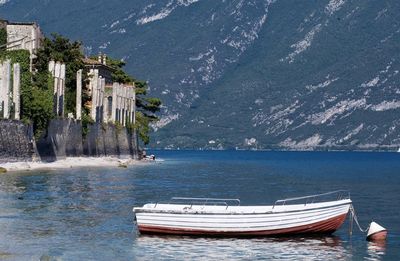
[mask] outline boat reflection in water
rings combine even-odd
[[[297,260],[300,256],[302,260],[346,260],[351,258],[351,252],[343,246],[342,241],[338,236],[299,237],[255,238],[248,239],[238,238],[196,238],[184,236],[162,236],[142,235],[136,239],[134,247],[135,256],[138,260],[148,258],[150,254],[153,260],[157,259],[161,260],[168,259],[193,260],[245,260],[263,259],[286,260]]]

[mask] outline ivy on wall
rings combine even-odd
[[[0,51],[3,50],[3,52],[6,48],[7,42],[7,33],[6,29],[2,28],[0,28]]]
[[[53,95],[52,90],[50,87],[52,82],[49,73],[33,75],[30,71],[30,53],[26,50],[14,50],[0,53],[0,61],[10,60],[11,64],[18,63],[20,64],[21,76],[20,96],[21,100],[21,105],[20,116],[23,121],[32,123],[35,131],[35,136],[39,137],[47,127],[50,120],[54,117],[52,107],[53,109]]]

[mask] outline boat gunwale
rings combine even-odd
[[[343,200],[328,201],[324,202],[312,203],[307,204],[308,208],[292,210],[280,210],[277,208],[273,208],[273,205],[265,206],[256,206],[259,207],[269,207],[273,210],[262,212],[233,212],[226,208],[225,211],[215,212],[204,211],[198,210],[189,209],[175,210],[167,210],[152,208],[134,207],[133,210],[136,214],[147,213],[171,214],[188,215],[222,215],[226,216],[235,215],[256,215],[275,214],[292,213],[309,211],[316,210],[331,208],[336,207],[347,205],[351,205],[352,203],[351,199],[341,199]],[[316,207],[309,207],[315,205],[326,203],[337,202],[344,201],[345,202],[328,206]],[[286,208],[292,206],[302,206],[298,204],[294,204],[290,205],[279,206],[279,208]],[[240,206],[243,207],[254,207],[252,206]],[[202,205],[194,205],[200,207]]]
[[[232,225],[230,226],[223,226],[224,229],[237,228],[238,225],[244,224],[248,224],[247,228],[259,228],[268,226],[264,224],[268,223],[270,227],[272,223],[277,223],[284,227],[295,227],[291,225],[302,223],[308,223],[312,224],[314,220],[315,221],[320,220],[324,220],[340,216],[348,213],[338,212],[339,213],[321,215],[317,217],[309,217],[303,218],[299,221],[300,220],[293,221],[293,219],[281,220],[257,221],[250,222],[248,221],[241,221],[227,222],[228,220],[223,222],[226,225]],[[204,228],[205,226],[194,225],[198,223],[203,225],[206,224],[211,225],[215,224],[219,224],[222,222],[199,221],[198,222],[194,221],[184,221],[180,220],[178,221],[168,221],[168,226],[166,223],[162,226],[169,227],[177,227]],[[145,219],[147,221],[141,221],[142,225],[156,225],[148,222],[150,221],[152,222],[160,220]],[[189,224],[193,224],[189,226],[182,225],[185,224]],[[170,224],[175,222],[181,224]],[[209,225],[207,228],[211,228]],[[214,228],[216,227],[211,227]]]
[[[341,213],[346,209],[343,207],[339,208],[333,209],[334,210],[329,209],[318,211],[311,213],[304,212],[294,213],[290,213],[290,215],[287,215],[279,213],[274,214],[252,215],[253,216],[245,215],[247,216],[238,215],[234,216],[230,215],[195,215],[187,216],[189,215],[172,214],[168,214],[148,213],[140,214],[139,217],[141,219],[157,221],[163,220],[164,221],[166,220],[172,222],[177,221],[178,216],[180,222],[193,222],[192,219],[195,218],[206,218],[211,221],[203,221],[207,223],[212,223],[221,222],[217,220],[229,220],[229,222],[246,223],[254,223],[265,222],[264,219],[268,219],[272,216],[280,221],[292,220],[294,215],[296,218],[300,218],[299,215],[306,217],[311,215],[316,216],[331,215],[337,213]],[[245,222],[241,221],[244,219],[248,220]],[[251,220],[257,220],[255,221],[249,221]]]

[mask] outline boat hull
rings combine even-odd
[[[337,230],[344,222],[348,213],[351,200],[323,205],[313,204],[306,206],[295,206],[265,207],[259,211],[248,211],[251,207],[245,209],[237,208],[226,209],[225,211],[213,211],[209,209],[192,207],[190,211],[179,211],[176,209],[168,209],[168,206],[161,206],[159,210],[155,208],[151,209],[135,208],[138,229],[140,233],[147,234],[162,234],[185,235],[210,236],[230,236],[234,237],[253,236],[274,236],[304,234],[330,234]]]
[[[138,229],[140,233],[147,234],[191,235],[204,236],[229,236],[233,237],[254,236],[272,236],[310,234],[330,234],[336,231],[343,223],[346,218],[347,214],[342,214],[342,215],[322,221],[311,224],[294,227],[278,229],[266,230],[242,231],[220,231],[200,229],[184,228],[179,228],[159,226],[147,225],[138,225]]]

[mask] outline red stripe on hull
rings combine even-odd
[[[225,236],[272,236],[279,235],[302,234],[315,234],[319,233],[326,234],[335,232],[343,223],[346,218],[347,213],[342,215],[322,221],[311,224],[289,228],[271,230],[249,231],[242,232],[238,231],[217,231],[207,230],[174,228],[157,226],[142,225],[138,225],[139,231],[144,234],[167,234],[182,235]]]

